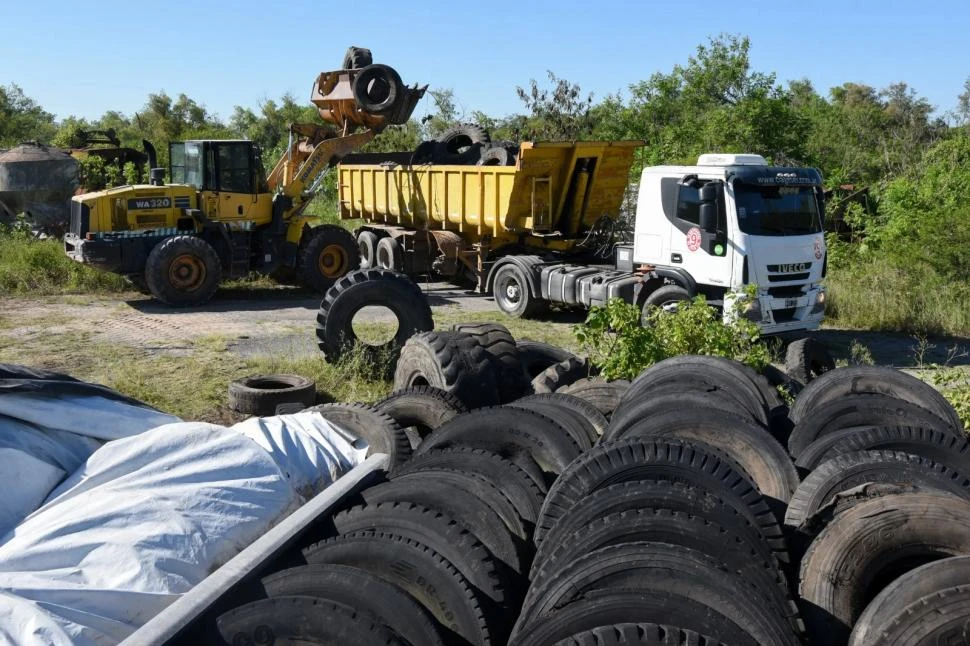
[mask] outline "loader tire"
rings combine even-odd
[[[577,381],[572,384],[558,389],[557,393],[567,394],[584,400],[592,405],[609,420],[630,383],[626,380],[620,380],[608,381],[601,377],[589,377]]]
[[[494,558],[484,546],[471,532],[448,515],[425,506],[407,502],[387,502],[371,505],[354,507],[333,516],[333,524],[341,535],[367,531],[395,534],[412,540],[431,548],[457,569],[479,593],[498,606],[507,602],[508,584],[502,580]]]
[[[333,225],[321,225],[311,229],[305,242],[301,241],[301,250],[299,258],[298,271],[304,285],[320,293],[325,293],[341,278],[350,272],[360,267],[360,257],[357,243],[352,234],[341,227]]]
[[[557,642],[553,646],[720,646],[726,646],[724,643],[691,630],[673,626],[653,623],[627,623],[610,624],[579,632]]]
[[[490,143],[490,136],[484,128],[475,124],[465,123],[459,123],[445,131],[438,139],[440,143],[438,155],[441,159],[440,163],[453,164],[475,164],[481,158],[483,150],[487,148]]]
[[[536,479],[527,471],[515,463],[488,450],[457,446],[446,449],[437,449],[426,453],[413,455],[410,460],[391,472],[391,478],[428,469],[460,470],[481,475],[498,487],[514,506],[519,515],[531,525],[536,522],[547,490],[543,478]]]
[[[401,428],[405,429],[411,442],[412,448],[416,448],[422,439],[449,420],[458,415],[467,412],[465,405],[454,395],[438,388],[430,386],[416,386],[396,391],[373,405],[395,420]]]
[[[493,556],[518,574],[524,574],[520,546],[527,535],[525,524],[509,500],[491,483],[481,475],[453,470],[427,469],[417,472],[393,477],[390,482],[367,488],[361,495],[368,505],[391,502],[419,504],[451,517],[475,536]]]
[[[786,350],[785,370],[788,375],[802,384],[807,384],[815,378],[824,373],[835,369],[835,362],[824,345],[817,340],[809,337],[796,340],[789,344]]]
[[[404,268],[404,251],[399,241],[393,237],[389,236],[380,239],[377,243],[375,254],[375,262],[377,267],[381,269],[397,272],[403,272]]]
[[[609,424],[605,417],[596,407],[580,397],[564,393],[560,390],[554,393],[545,393],[529,395],[519,399],[513,404],[529,406],[534,405],[544,407],[549,410],[557,411],[560,416],[568,416],[577,421],[581,422],[589,442],[594,445],[605,431]]]
[[[547,343],[523,339],[516,342],[522,368],[528,377],[530,381],[552,365],[571,358],[578,358],[576,355],[562,348]]]
[[[532,461],[539,466],[544,473],[554,476],[562,472],[582,451],[581,447],[569,433],[551,418],[531,410],[501,407],[492,407],[475,411],[452,419],[426,438],[418,448],[417,453],[422,454],[437,448],[446,448],[454,446],[466,446],[490,450],[523,466]]]
[[[799,595],[803,601],[803,616],[814,644],[846,644],[852,626],[864,610],[866,603],[891,581],[925,563],[944,557],[970,554],[970,501],[945,493],[935,491],[907,493],[883,497],[861,503],[836,516],[812,543],[801,562]]]
[[[911,402],[929,410],[944,420],[954,429],[962,429],[960,418],[952,406],[935,388],[919,379],[893,368],[874,366],[851,366],[827,372],[815,379],[799,394],[791,408],[789,416],[793,422],[798,423],[824,403],[845,395],[868,394],[882,394]]]
[[[966,584],[970,579],[970,556],[955,556],[931,562],[916,568],[896,579],[881,591],[867,606],[856,622],[851,635],[849,646],[862,646],[872,643],[896,618],[906,616],[906,608],[925,598],[951,588]]]
[[[180,235],[167,238],[158,243],[148,255],[145,271],[145,282],[150,292],[157,300],[174,307],[188,307],[201,305],[209,301],[215,293],[221,280],[222,270],[220,258],[213,247],[201,237],[190,235]]]
[[[468,581],[458,570],[432,548],[391,532],[362,531],[343,535],[314,544],[304,550],[304,555],[308,563],[329,563],[360,568],[402,589],[432,614],[441,625],[474,646],[488,646],[494,643],[489,624],[493,619]]]
[[[693,485],[665,480],[645,480],[624,482],[607,486],[583,498],[575,505],[555,524],[539,547],[533,560],[532,577],[543,567],[543,563],[575,533],[607,516],[660,509],[694,516],[706,522],[726,528],[732,535],[755,550],[760,561],[788,563],[789,559],[779,524],[772,517],[765,526],[754,525],[748,507]]]
[[[453,394],[469,409],[498,404],[499,397],[496,378],[488,354],[472,336],[458,332],[429,332],[416,333],[408,339],[401,351],[394,375],[394,390],[420,386],[432,386]]]
[[[352,46],[347,51],[343,59],[342,65],[342,69],[361,69],[372,64],[373,60],[371,50],[363,48]]]
[[[784,447],[762,427],[750,420],[714,409],[695,407],[675,410],[645,418],[628,426],[621,435],[612,435],[612,439],[639,437],[654,439],[677,439],[687,442],[698,442],[715,448],[732,458],[749,475],[780,520],[784,519],[785,506],[799,485],[799,476]]]
[[[454,324],[451,330],[471,335],[488,354],[498,384],[500,403],[507,403],[522,397],[526,392],[529,386],[522,371],[518,349],[514,338],[506,327],[497,323],[488,323],[472,324]]]
[[[748,516],[757,526],[778,526],[772,511],[751,479],[732,459],[713,448],[704,445],[664,439],[628,438],[596,446],[573,461],[561,474],[549,490],[535,532],[535,544],[540,547],[551,528],[582,498],[604,487],[621,482],[644,480],[662,480],[685,483],[702,488],[718,496],[747,506]]]
[[[405,96],[405,87],[398,73],[392,68],[386,65],[378,64],[372,64],[364,67],[358,72],[352,83],[352,93],[360,109],[365,112],[377,115],[390,115],[398,108]]]
[[[222,614],[217,620],[218,630],[224,644],[234,646],[249,644],[302,644],[307,646],[333,644],[372,644],[384,646],[408,646],[406,641],[375,617],[343,603],[306,596],[283,596],[251,602]]]
[[[236,380],[228,385],[229,408],[237,412],[263,416],[276,415],[277,407],[288,404],[297,404],[303,409],[314,405],[316,397],[315,381],[299,375],[275,374],[273,375],[256,375]]]
[[[572,357],[547,368],[532,380],[532,390],[537,394],[556,392],[560,388],[571,385],[579,380],[590,376],[591,368],[588,359],[583,359]]]
[[[362,569],[340,565],[326,564],[312,564],[291,568],[273,573],[262,579],[261,585],[266,595],[271,598],[290,596],[307,596],[333,602],[344,603],[366,615],[376,617],[379,623],[388,626],[410,644],[428,644],[432,646],[445,646],[437,628],[429,613],[405,592],[397,587]]]
[[[784,521],[786,526],[794,529],[799,527],[838,494],[868,483],[915,485],[923,488],[940,490],[970,501],[970,480],[965,473],[956,472],[943,465],[919,456],[895,451],[872,450],[845,454],[822,463],[806,477],[790,500]]]
[[[404,430],[391,418],[373,406],[357,403],[329,403],[308,408],[306,412],[319,412],[325,419],[367,443],[368,454],[381,453],[387,454],[389,469],[406,461],[412,453],[411,444]]]
[[[356,237],[360,259],[360,269],[366,269],[377,268],[376,255],[376,250],[378,242],[378,237],[373,231],[360,231]]]
[[[913,403],[889,396],[876,394],[847,395],[828,401],[814,409],[810,415],[803,418],[794,426],[788,440],[788,449],[791,456],[797,460],[810,444],[820,438],[843,429],[865,426],[900,425],[914,426],[937,430],[941,432],[952,431],[945,421],[932,412]]]
[[[318,345],[328,362],[336,364],[349,348],[356,347],[370,364],[377,366],[386,365],[389,372],[401,349],[412,335],[433,329],[434,325],[431,310],[420,288],[405,276],[381,269],[369,269],[351,272],[339,280],[324,296],[317,317],[316,335],[318,339]],[[366,306],[380,306],[392,310],[397,320],[397,329],[393,338],[381,345],[372,345],[360,340],[353,329],[354,316]]]

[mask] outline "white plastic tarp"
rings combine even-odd
[[[316,412],[248,421],[231,428],[199,423],[168,424],[134,437],[106,443],[52,493],[48,501],[0,541],[0,595],[15,595],[19,602],[0,612],[0,634],[18,644],[115,644],[126,637],[334,479],[363,460],[367,446],[355,446]]]

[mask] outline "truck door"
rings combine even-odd
[[[673,213],[667,213],[669,219],[673,225],[670,229],[670,265],[680,267],[689,273],[699,285],[708,285],[729,287],[731,282],[732,254],[727,243],[715,245],[709,249],[705,248],[700,223],[700,188],[714,179],[692,177],[688,180],[667,178],[662,181],[668,185],[661,188],[667,191],[676,190],[676,207]],[[724,205],[725,203],[722,186],[717,226],[724,239],[728,240],[727,221]],[[677,188],[668,183],[672,181]]]

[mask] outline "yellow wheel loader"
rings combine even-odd
[[[162,302],[174,306],[197,306],[211,299],[222,279],[244,277],[253,272],[268,274],[284,267],[295,270],[303,284],[323,292],[339,278],[359,265],[359,250],[353,235],[339,226],[317,224],[317,219],[303,212],[317,191],[325,171],[349,153],[362,147],[388,125],[405,123],[427,88],[407,87],[393,68],[372,64],[369,51],[352,47],[344,61],[345,69],[319,74],[310,97],[327,125],[291,124],[288,148],[267,176],[257,146],[248,140],[199,140],[170,143],[169,184],[163,183],[164,169],[157,168],[155,150],[145,141],[151,167],[151,185],[124,186],[72,197],[69,233],[64,238],[66,254],[77,261],[124,275]]]

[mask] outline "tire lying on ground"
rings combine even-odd
[[[571,357],[547,367],[531,381],[532,390],[537,394],[554,392],[560,388],[570,385],[590,375],[591,367],[587,359],[581,359],[577,357]]]
[[[571,434],[584,451],[591,448],[596,442],[607,425],[605,418],[591,405],[580,399],[558,393],[533,394],[506,405],[515,408],[522,408],[535,411],[552,418]]]
[[[339,280],[324,296],[317,317],[316,333],[319,346],[328,362],[336,363],[350,347],[355,346],[371,362],[393,361],[399,350],[412,335],[433,329],[431,310],[420,288],[406,276],[382,269],[366,269],[352,272]],[[394,337],[382,345],[371,345],[359,339],[353,329],[353,321],[356,314],[366,306],[380,306],[389,309],[396,317],[398,326]]]
[[[462,413],[467,412],[465,405],[454,395],[438,388],[430,386],[412,386],[395,392],[374,404],[375,408],[393,418],[408,435],[412,448],[416,448],[422,439],[445,422]]]
[[[555,364],[571,358],[579,359],[576,355],[564,349],[547,343],[522,339],[515,342],[517,347],[522,368],[528,377],[530,381],[536,377],[546,369]]]
[[[368,506],[384,503],[416,503],[452,518],[482,543],[489,553],[517,574],[523,574],[524,565],[521,544],[527,534],[524,524],[512,505],[493,484],[479,474],[440,470],[427,470],[397,477],[389,482],[365,489],[361,494]]]
[[[930,594],[916,601],[901,611],[899,616],[886,627],[872,643],[876,646],[907,646],[911,644],[939,644],[966,643],[968,630],[967,622],[970,617],[970,585],[959,585]]]
[[[824,462],[811,472],[799,486],[789,503],[785,518],[785,525],[792,528],[799,527],[837,494],[867,483],[880,483],[917,485],[923,488],[941,490],[970,501],[970,480],[967,476],[926,458],[911,454],[894,451],[871,450],[845,454]]]
[[[523,610],[510,644],[535,643],[532,635],[546,633],[564,607],[575,601],[589,598],[590,593],[609,590],[642,591],[643,596],[667,603],[663,614],[655,612],[628,616],[626,620],[667,621],[676,625],[689,625],[701,632],[720,638],[729,643],[750,644],[797,645],[801,641],[772,590],[767,593],[735,573],[729,572],[710,555],[679,545],[645,542],[608,546],[582,556],[560,570],[537,593],[536,606]],[[707,611],[697,612],[694,603]]]
[[[582,448],[570,434],[551,418],[531,410],[502,407],[493,407],[470,412],[452,419],[426,438],[415,452],[420,455],[436,448],[464,446],[489,450],[508,458],[527,469],[530,462],[534,463],[545,473],[553,475],[559,474],[582,452]]]
[[[823,344],[817,340],[809,337],[791,342],[786,349],[785,369],[788,375],[802,384],[806,384],[825,372],[835,369],[835,362]]]
[[[363,569],[405,591],[428,611],[444,627],[475,646],[488,646],[494,642],[489,622],[495,619],[482,605],[483,601],[460,572],[432,548],[394,533],[364,531],[343,535],[314,544],[303,551],[308,563],[329,563],[346,565]]]
[[[167,238],[156,244],[147,257],[145,271],[146,286],[154,297],[165,304],[176,307],[184,307],[201,305],[209,301],[216,292],[222,275],[221,262],[214,248],[200,237],[192,235],[181,235]]]
[[[810,444],[826,435],[843,429],[864,426],[903,425],[934,429],[944,432],[956,433],[945,421],[930,411],[912,403],[889,396],[876,394],[861,394],[859,395],[847,395],[825,402],[813,410],[811,414],[796,423],[789,437],[788,448],[790,455],[797,460]]]
[[[899,451],[924,457],[944,465],[958,472],[970,473],[970,442],[950,432],[906,426],[867,426],[844,429],[818,438],[803,451],[796,462],[797,467],[810,471],[829,459],[848,453],[871,450],[884,450]]]
[[[627,427],[621,435],[613,435],[613,439],[633,437],[678,439],[688,442],[698,442],[721,451],[739,464],[766,498],[780,520],[784,517],[785,505],[799,485],[799,476],[784,448],[763,428],[751,421],[722,411],[698,407],[671,411],[643,419]]]
[[[837,515],[812,543],[801,562],[799,592],[804,603],[803,614],[811,639],[820,644],[846,643],[853,624],[863,612],[866,601],[876,596],[882,587],[920,564],[943,557],[970,554],[970,501],[942,492],[916,492],[883,497],[863,502]]]
[[[496,379],[501,403],[508,403],[525,395],[529,385],[522,371],[518,348],[514,338],[506,327],[497,323],[479,323],[477,324],[456,324],[452,326],[452,331],[465,333],[473,337],[476,341],[488,354]]]
[[[456,446],[445,449],[437,449],[421,454],[415,454],[408,462],[391,471],[391,477],[428,470],[455,470],[482,475],[498,488],[513,505],[520,516],[532,526],[537,520],[547,489],[543,478],[536,479],[527,471],[515,463],[490,451],[469,447]]]
[[[947,589],[966,584],[970,579],[970,556],[956,556],[931,562],[914,569],[896,579],[882,590],[868,605],[855,623],[848,646],[865,646],[871,643],[898,618],[907,617],[907,608],[925,598]],[[965,613],[960,617],[961,623],[966,621],[969,613]],[[944,641],[935,643],[948,643]]]
[[[306,410],[320,413],[325,418],[368,444],[368,455],[376,453],[386,453],[389,457],[388,462],[390,469],[406,461],[412,453],[411,444],[405,432],[393,419],[376,408],[365,404],[330,403],[316,406]]]
[[[707,490],[745,509],[747,517],[756,525],[763,528],[767,536],[781,536],[772,511],[752,481],[732,459],[713,448],[668,439],[627,438],[596,446],[571,463],[560,475],[547,494],[535,533],[535,544],[540,548],[549,530],[583,498],[604,487],[621,482],[647,480],[659,480],[681,482]]]
[[[298,404],[302,409],[315,404],[316,392],[314,380],[298,375],[280,374],[271,375],[255,375],[236,380],[228,385],[229,408],[238,412],[264,416],[276,414],[277,407],[284,404]]]
[[[306,596],[284,596],[251,602],[222,614],[217,621],[218,630],[225,644],[236,646],[240,644],[346,644],[357,643],[380,644],[388,646],[407,646],[407,642],[373,616],[343,603]]]
[[[781,529],[775,518],[768,518],[765,525],[755,525],[752,521],[750,511],[746,505],[729,497],[725,498],[699,487],[669,480],[643,480],[617,483],[603,488],[581,499],[550,530],[539,546],[533,562],[533,577],[542,563],[575,533],[607,516],[660,509],[692,515],[709,523],[729,529],[732,534],[756,550],[760,560],[766,562],[776,561],[785,563],[789,561]]]
[[[596,407],[608,420],[612,415],[624,393],[629,388],[630,382],[626,380],[620,380],[608,381],[601,377],[589,377],[578,380],[570,385],[558,389],[556,393],[568,394],[584,400]]]
[[[488,354],[471,335],[458,332],[423,332],[410,337],[402,348],[394,375],[394,386],[396,390],[417,386],[429,385],[453,394],[469,408],[475,408],[497,404],[499,399],[496,377]]]
[[[262,579],[261,586],[269,598],[287,596],[307,596],[348,605],[365,616],[374,617],[379,624],[386,626],[411,644],[427,644],[431,646],[444,646],[443,641],[434,622],[426,610],[401,589],[364,570],[341,565],[325,564],[311,564],[279,571]]]
[[[934,413],[946,421],[949,426],[955,429],[962,429],[959,416],[948,401],[933,387],[917,378],[892,368],[873,366],[851,366],[827,372],[815,379],[799,394],[791,408],[789,416],[793,422],[798,423],[824,403],[846,395],[877,394],[893,397],[916,404]]]
[[[707,636],[699,634],[694,631],[668,625],[645,623],[617,623],[598,627],[577,633],[557,642],[555,646],[707,646],[727,646],[722,643]]]

